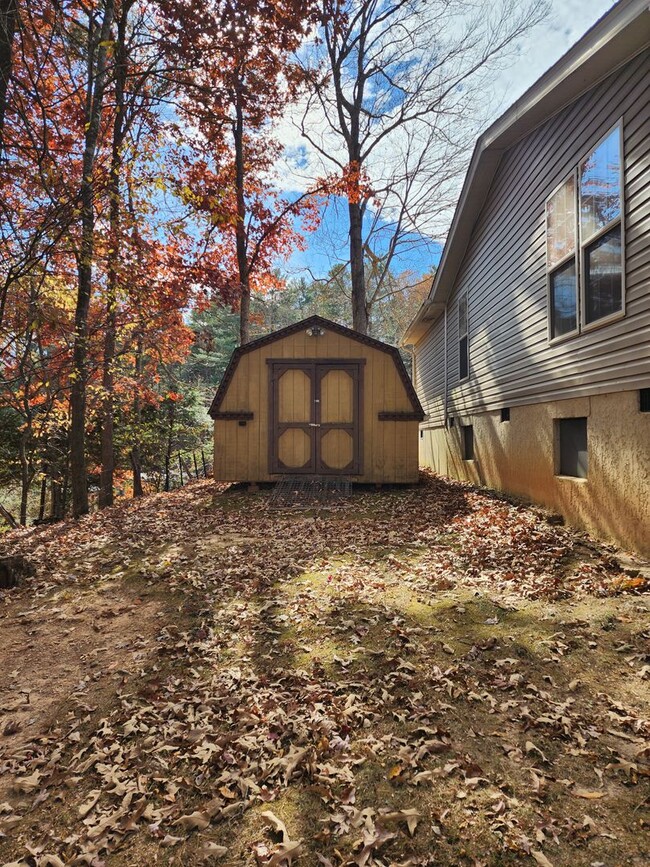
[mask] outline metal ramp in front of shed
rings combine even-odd
[[[276,483],[270,497],[269,504],[271,508],[283,509],[290,508],[311,508],[332,505],[351,495],[352,488],[349,480],[334,476],[298,476],[283,478]]]

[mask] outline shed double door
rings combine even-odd
[[[269,447],[270,469],[272,473],[293,473],[343,475],[361,473],[361,361],[270,360],[270,438]]]

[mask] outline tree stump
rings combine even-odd
[[[10,589],[16,587],[24,578],[33,577],[35,573],[32,565],[24,556],[18,555],[19,556],[0,557],[0,589]]]

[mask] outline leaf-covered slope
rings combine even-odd
[[[255,495],[206,483],[110,509],[74,524],[10,533],[9,544],[35,561],[39,575],[31,585],[5,595],[1,611],[0,708],[0,749],[0,863],[126,865],[215,863],[233,865],[448,865],[646,863],[648,809],[648,610],[644,582],[620,574],[611,555],[586,538],[548,523],[539,513],[454,483],[428,477],[415,490],[363,493],[326,510],[273,511],[265,492]]]

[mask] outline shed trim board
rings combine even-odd
[[[369,336],[360,333],[318,315],[314,315],[291,325],[250,342],[236,349],[231,358],[209,410],[209,415],[216,420],[229,386],[242,356],[291,335],[315,326],[319,326],[344,336],[385,353],[392,357],[411,404],[414,413],[418,414],[420,421],[424,419],[424,412],[412,382],[405,367],[398,349]]]
[[[216,412],[211,416],[215,420],[227,420],[248,421],[254,419],[254,413],[249,411],[226,411],[224,412]]]

